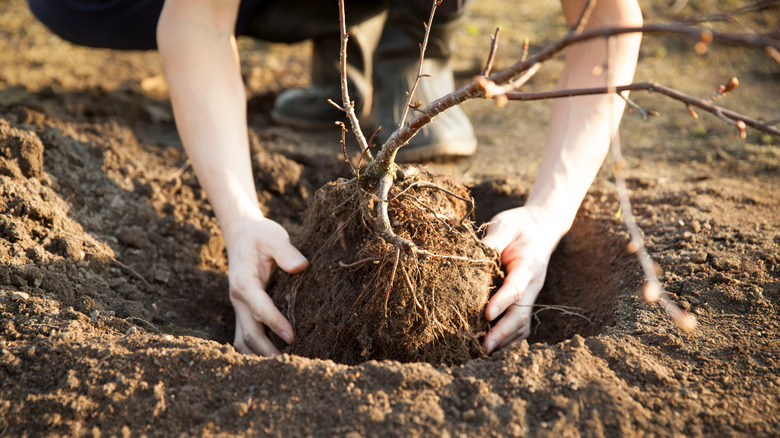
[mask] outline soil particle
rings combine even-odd
[[[4,159],[15,161],[22,176],[30,178],[38,178],[42,176],[43,172],[43,155],[44,147],[41,141],[35,133],[14,128],[6,120],[0,120],[0,154]],[[1,166],[12,174],[8,176],[13,176],[13,166],[6,165]]]

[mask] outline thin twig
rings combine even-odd
[[[484,76],[488,76],[491,72],[495,57],[497,52],[498,46],[499,37],[501,28],[497,27],[494,34],[491,38],[491,42],[490,49],[486,63],[484,68],[480,75]]]
[[[431,27],[436,9],[440,2],[439,0],[433,0],[432,8],[430,14],[428,22],[425,25],[425,29],[423,41],[420,45],[420,57],[418,65],[418,68],[415,80],[411,88],[407,94],[407,101],[402,112],[398,126],[398,130],[402,128],[405,122],[410,107],[411,107],[414,94],[421,78],[424,77],[422,73],[423,65]]]
[[[719,117],[728,119],[732,121],[742,121],[746,125],[762,132],[780,136],[780,129],[773,127],[771,123],[762,122],[741,114],[707,102],[679,91],[654,82],[642,82],[628,85],[612,87],[616,93],[641,90],[659,93],[692,106],[698,107]],[[507,93],[506,95],[509,100],[529,101],[588,95],[605,94],[611,92],[609,87],[596,87],[594,88],[562,90],[534,93]]]
[[[523,48],[520,60],[522,62],[524,62],[527,58],[529,51],[530,43],[529,38],[525,38],[524,41]]]
[[[763,0],[750,5],[744,6],[733,10],[720,13],[705,15],[695,15],[678,20],[677,23],[687,25],[691,25],[716,22],[720,21],[732,23],[736,21],[735,16],[742,14],[762,11],[780,7],[780,0]]]
[[[696,317],[681,309],[671,301],[660,283],[656,272],[657,266],[647,252],[641,232],[634,218],[623,171],[625,163],[620,146],[620,137],[616,134],[611,144],[611,148],[614,164],[613,172],[621,210],[623,222],[629,232],[632,251],[636,249],[637,257],[647,282],[644,291],[644,297],[649,303],[659,302],[672,320],[681,330],[689,332],[695,329],[696,323]]]
[[[536,64],[540,64],[552,58],[571,45],[592,39],[635,33],[676,35],[694,38],[700,41],[710,43],[714,41],[745,47],[763,48],[772,53],[780,51],[780,40],[768,35],[726,33],[710,29],[677,25],[659,24],[651,24],[643,26],[587,30],[577,34],[568,34],[544,48],[538,53],[486,78],[496,84],[505,84],[527,71]],[[484,87],[476,79],[461,88],[437,99],[421,110],[402,128],[392,134],[367,170],[367,174],[373,177],[389,171],[395,160],[398,149],[406,145],[415,134],[433,120],[435,116],[452,107],[474,98],[484,97]]]
[[[334,123],[341,127],[341,140],[342,152],[344,159],[350,170],[352,174],[355,178],[359,179],[359,170],[356,170],[349,159],[346,150],[346,134],[348,130],[343,122],[338,121]]]
[[[343,108],[353,129],[354,134],[362,152],[372,159],[370,152],[368,152],[368,145],[360,127],[359,121],[355,113],[354,104],[350,99],[348,89],[347,62],[347,44],[349,36],[346,30],[346,24],[344,0],[339,0],[339,14],[341,35],[340,58],[341,87],[342,93],[342,102]]]
[[[587,1],[574,25],[570,30],[570,34],[577,34],[581,33],[586,26],[592,12],[596,5],[597,0],[587,0]]]

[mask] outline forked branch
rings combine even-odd
[[[780,130],[772,122],[767,123],[710,103],[712,99],[705,100],[699,99],[679,91],[654,82],[641,82],[628,85],[613,87],[599,87],[595,88],[562,90],[534,93],[507,93],[506,98],[511,101],[530,101],[552,99],[567,97],[603,94],[614,92],[621,94],[627,91],[634,91],[643,90],[662,94],[684,103],[691,107],[696,107],[713,114],[728,122],[736,124],[740,122],[759,131],[780,136]]]
[[[554,57],[571,45],[596,38],[607,38],[619,35],[636,33],[673,35],[689,37],[697,40],[705,48],[714,41],[744,47],[763,48],[774,59],[780,62],[780,39],[767,35],[726,33],[710,29],[671,24],[652,24],[637,27],[611,28],[583,31],[579,33],[571,32],[534,55],[522,60],[503,70],[487,77],[479,76],[461,88],[434,101],[424,108],[402,128],[392,134],[369,167],[367,175],[378,175],[385,172],[392,167],[398,149],[408,143],[410,139],[426,125],[432,121],[435,116],[452,107],[474,98],[484,98],[487,89],[492,87],[491,83],[501,86],[505,86],[534,67]],[[675,98],[670,92],[670,97]]]
[[[360,127],[359,121],[355,112],[355,104],[350,98],[348,90],[347,61],[347,47],[349,35],[346,30],[346,24],[344,0],[339,0],[340,28],[340,68],[342,99],[342,107],[329,100],[329,102],[346,113],[348,119],[352,127],[353,132],[357,140],[363,154],[368,156],[371,160],[371,155],[369,151],[369,145]]]

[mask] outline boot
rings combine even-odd
[[[419,62],[419,44],[423,41],[425,28],[422,23],[428,19],[429,14],[421,11],[407,0],[399,0],[391,6],[383,34],[375,54],[374,69],[374,106],[372,117],[374,125],[383,127],[379,137],[379,144],[383,144],[397,127],[407,99],[406,95],[415,81]],[[439,115],[398,152],[397,162],[417,162],[442,157],[469,156],[475,153],[477,142],[472,125],[463,110],[456,106]],[[421,101],[424,106],[454,90],[454,76],[450,63],[454,36],[464,17],[463,11],[449,14],[436,14],[432,24],[422,72],[431,76],[421,78],[412,101]],[[410,109],[407,122],[416,114]]]
[[[310,39],[314,40],[311,71],[311,85],[306,88],[297,88],[284,91],[276,99],[271,115],[273,119],[279,123],[306,129],[316,129],[332,127],[335,121],[345,120],[345,114],[326,101],[330,99],[341,106],[342,100],[340,66],[340,35],[337,3],[318,0],[303,0],[293,3],[282,0],[277,0],[264,3],[255,10],[246,33],[257,38],[274,42],[296,42]],[[347,31],[351,33],[347,51],[347,69],[350,99],[355,102],[357,117],[366,118],[371,108],[373,55],[382,32],[388,4],[387,0],[361,1],[346,1]]]

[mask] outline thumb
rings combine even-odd
[[[503,253],[504,249],[514,240],[516,233],[514,227],[509,226],[505,221],[497,221],[488,226],[486,234],[482,240],[484,244],[495,249],[500,253]]]
[[[288,273],[296,273],[305,269],[308,265],[308,261],[302,253],[290,243],[288,239],[284,239],[284,241],[273,246],[272,251],[273,251],[272,256],[277,265],[283,270]]]

